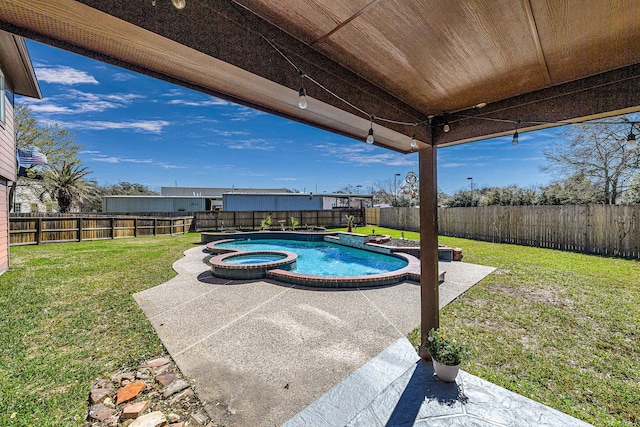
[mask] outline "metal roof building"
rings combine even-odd
[[[340,208],[356,208],[371,207],[373,204],[373,196],[369,195],[343,194],[321,194],[315,195],[312,193],[280,193],[262,194],[252,193],[225,193],[223,196],[223,210],[228,211],[292,211],[315,210],[328,210]]]

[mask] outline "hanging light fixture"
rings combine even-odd
[[[304,80],[304,74],[301,70],[299,71],[301,83],[300,84],[298,103],[299,108],[305,110],[308,106],[306,95],[306,91],[303,84]]]
[[[512,139],[512,145],[514,146],[518,145],[518,140],[519,136],[518,129],[520,123],[519,119],[516,123],[516,129]]]
[[[630,132],[627,137],[627,141],[630,142],[635,142],[636,140],[636,136],[633,132],[633,123],[631,126]]]
[[[184,8],[186,5],[186,0],[171,0],[172,3],[175,8],[179,10],[184,9]]]
[[[370,128],[368,132],[368,135],[365,141],[368,144],[373,144],[374,142],[374,137],[373,130],[372,126],[374,117],[372,116],[370,116]]]
[[[447,133],[450,131],[450,126],[448,122],[448,118],[446,114],[445,113],[444,119],[444,123],[443,130],[446,134]]]
[[[414,133],[411,139],[411,141],[410,145],[411,149],[416,149],[418,144],[417,145],[417,141],[415,133]]]

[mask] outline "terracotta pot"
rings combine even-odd
[[[445,382],[454,382],[458,374],[459,370],[459,365],[454,365],[454,366],[442,364],[433,359],[433,364],[434,370],[439,379]]]

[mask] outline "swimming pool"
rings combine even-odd
[[[298,255],[295,271],[300,274],[316,276],[340,276],[344,277],[376,275],[391,272],[404,268],[409,264],[406,259],[322,241],[307,241],[276,239],[244,239],[215,244],[216,248],[222,248],[243,251],[282,251],[293,252]]]

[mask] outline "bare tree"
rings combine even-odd
[[[598,198],[608,204],[615,204],[624,189],[624,185],[631,177],[637,173],[640,166],[640,151],[635,141],[628,141],[628,136],[631,130],[630,119],[624,118],[596,124],[588,123],[569,126],[564,131],[564,141],[558,141],[551,147],[543,152],[550,164],[542,169],[551,172],[562,178],[578,176],[588,179],[598,187],[600,194]]]

